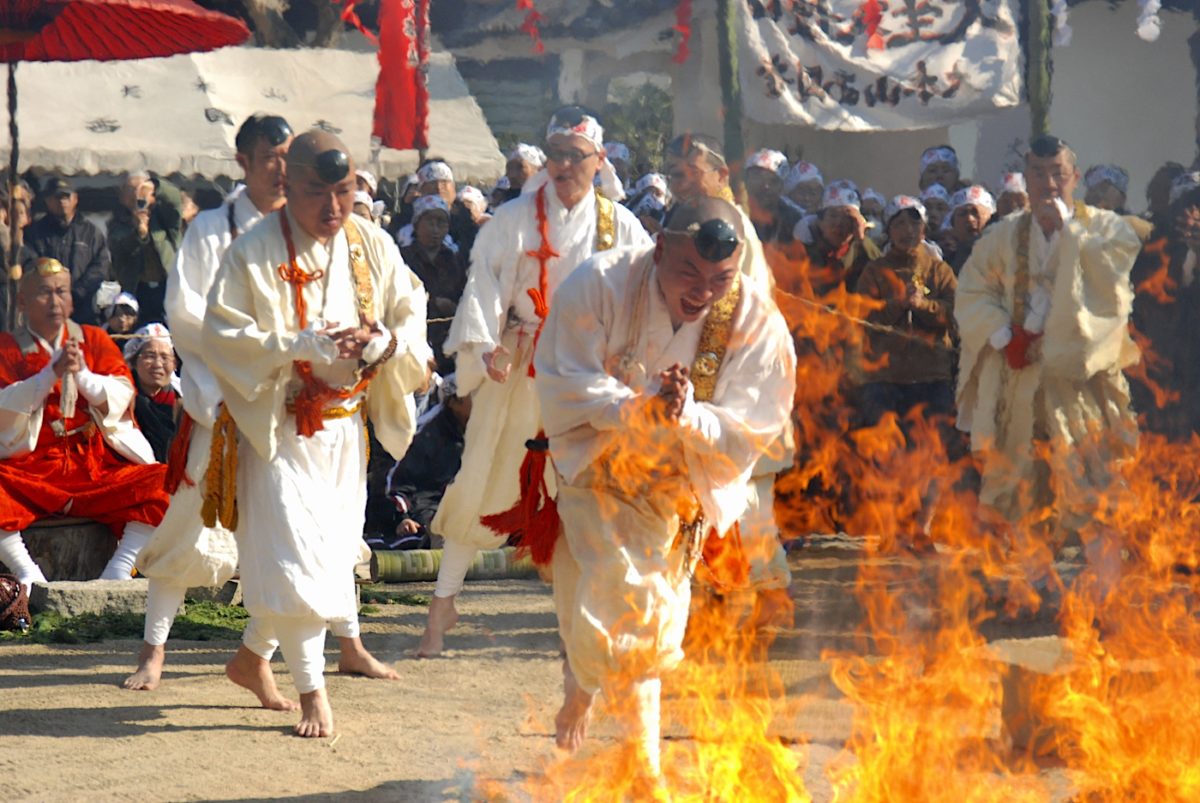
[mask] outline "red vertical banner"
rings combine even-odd
[[[411,149],[423,150],[428,148],[428,122],[429,0],[381,0],[379,15],[379,46],[378,57],[380,69],[376,87],[373,133],[383,146],[402,150]]]

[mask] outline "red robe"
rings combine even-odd
[[[141,465],[129,462],[107,444],[99,427],[92,426],[88,431],[62,437],[54,433],[51,423],[63,420],[60,405],[61,380],[57,380],[45,400],[42,424],[35,449],[31,453],[0,460],[0,530],[20,531],[39,520],[61,516],[88,518],[109,526],[118,538],[129,520],[157,527],[170,501],[163,489],[165,464]],[[0,389],[33,377],[49,363],[51,357],[43,348],[24,355],[13,335],[0,332]],[[102,329],[83,325],[84,340],[82,349],[88,369],[97,374],[123,377],[132,384],[132,376],[117,347]],[[92,422],[86,399],[80,393],[74,417],[62,423],[67,432]]]

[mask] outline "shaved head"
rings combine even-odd
[[[312,129],[293,138],[287,154],[287,166],[289,174],[293,169],[308,168],[314,170],[324,183],[332,184],[336,183],[354,172],[354,164],[347,148],[340,138],[333,134],[320,129]]]
[[[665,230],[675,232],[687,232],[694,226],[698,227],[712,220],[722,220],[729,224],[740,240],[744,240],[745,236],[741,215],[733,205],[722,199],[714,197],[703,197],[679,203],[671,210],[665,224]]]
[[[298,136],[292,141],[287,153],[285,181],[288,211],[308,234],[322,242],[335,235],[344,226],[352,211],[356,180],[353,161],[344,144],[337,136],[322,130],[313,129]]]

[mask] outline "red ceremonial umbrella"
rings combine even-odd
[[[15,73],[19,61],[68,61],[91,60],[110,61],[169,56],[186,52],[205,51],[244,42],[250,35],[248,28],[238,19],[202,8],[190,0],[0,0],[0,62],[8,62],[8,103],[11,144],[10,167],[10,229],[13,247],[10,259],[15,259],[15,216],[11,207],[17,175],[19,141],[16,121],[17,95]]]

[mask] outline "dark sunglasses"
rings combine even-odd
[[[1058,137],[1051,135],[1043,135],[1036,138],[1030,142],[1029,152],[1040,158],[1054,157],[1065,148],[1069,148],[1068,142]]]
[[[732,224],[724,220],[718,218],[709,220],[701,224],[693,224],[683,231],[671,232],[691,238],[700,257],[708,262],[717,263],[729,258],[737,249],[741,242]]]
[[[590,157],[598,153],[598,151],[587,153],[574,149],[546,148],[544,152],[548,161],[558,162],[573,165],[578,164]]]

